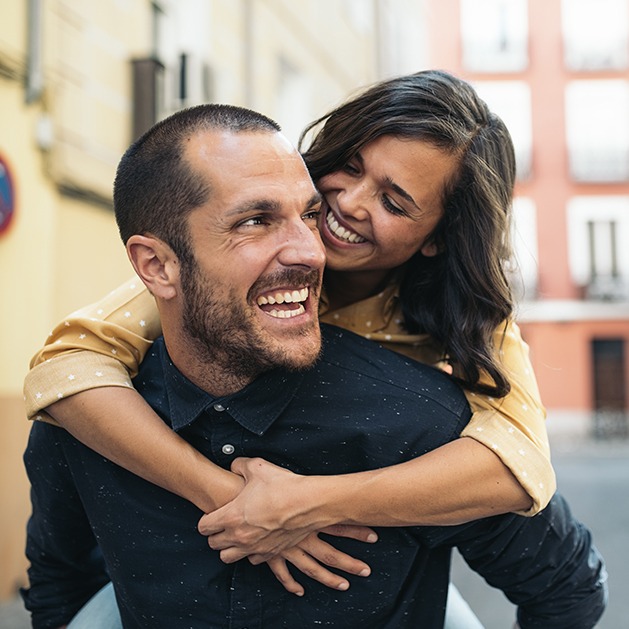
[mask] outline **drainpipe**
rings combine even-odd
[[[42,12],[43,0],[28,0],[28,28],[27,39],[28,43],[27,60],[26,91],[26,102],[31,103],[37,100],[41,96],[43,89],[42,54],[43,31],[42,24],[43,19]]]

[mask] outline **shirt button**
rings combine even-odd
[[[231,444],[226,444],[222,446],[222,450],[223,454],[227,455],[231,455],[235,452],[235,447]]]
[[[215,411],[220,412],[221,412],[225,410],[225,407],[223,405],[219,404],[215,404],[213,407]]]

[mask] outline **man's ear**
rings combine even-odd
[[[171,299],[176,296],[179,283],[179,262],[177,257],[170,247],[161,240],[153,236],[133,235],[128,240],[126,246],[128,256],[137,274],[155,297],[165,299]]]

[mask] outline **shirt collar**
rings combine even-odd
[[[165,410],[170,419],[172,428],[178,431],[191,424],[206,412],[220,405],[238,423],[244,428],[258,435],[262,435],[273,423],[293,399],[303,379],[303,373],[277,369],[264,373],[242,390],[228,396],[214,397],[198,387],[182,374],[171,360],[161,338],[160,356],[163,372],[167,406]]]

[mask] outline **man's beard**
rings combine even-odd
[[[195,261],[181,269],[181,284],[183,296],[183,327],[188,336],[195,341],[195,351],[199,360],[220,368],[227,374],[237,379],[250,380],[262,373],[277,368],[296,370],[311,367],[317,360],[320,349],[319,323],[315,323],[314,340],[316,347],[313,347],[313,329],[309,328],[298,334],[303,338],[304,351],[296,353],[281,347],[281,343],[275,342],[270,346],[263,331],[257,330],[253,312],[246,310],[235,298],[219,298],[212,289],[209,281],[204,279]],[[256,282],[250,291],[250,295],[260,294],[264,289],[282,285],[319,286],[320,271],[303,272],[295,270],[287,270]]]

